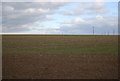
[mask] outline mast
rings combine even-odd
[[[93,36],[94,34],[94,25],[93,27]]]

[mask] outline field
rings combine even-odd
[[[117,79],[118,77],[118,36],[108,35],[110,36],[103,36],[93,35],[95,36],[89,35],[73,35],[45,35],[3,35],[2,39],[3,49],[3,78],[6,79]]]

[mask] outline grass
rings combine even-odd
[[[2,43],[3,45],[3,54],[118,54],[118,37],[116,36],[91,36],[81,36],[77,35],[75,36],[71,35],[69,36],[65,36],[57,35],[59,36],[45,35],[34,36],[26,35],[27,36],[21,35],[20,36],[14,35],[3,35]]]

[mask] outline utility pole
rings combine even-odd
[[[109,32],[108,30],[108,34],[109,36]]]
[[[93,36],[94,34],[94,25],[93,27]]]
[[[113,35],[115,35],[115,32],[113,28]]]
[[[63,35],[63,31],[61,31],[61,35]]]
[[[103,35],[106,35],[106,32],[104,30]]]

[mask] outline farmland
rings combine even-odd
[[[114,35],[105,36],[99,35],[101,36],[95,35],[46,35],[3,35],[2,39],[3,59],[3,78],[6,79],[72,79],[114,79],[118,78],[118,37],[117,35],[113,36]]]

